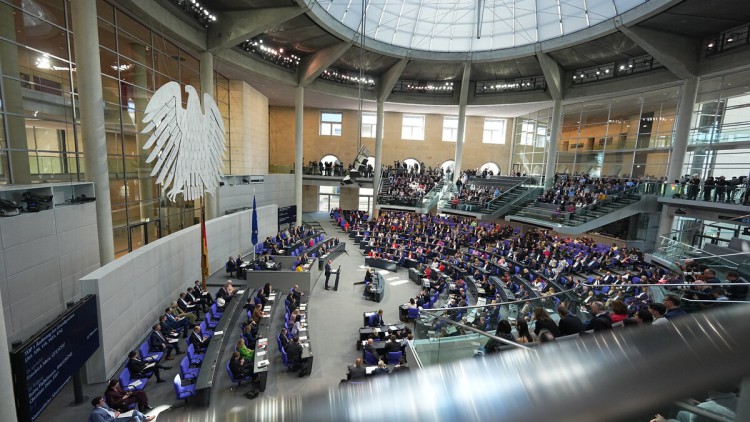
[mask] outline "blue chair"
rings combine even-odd
[[[277,344],[279,351],[283,350],[283,347],[280,338],[281,338],[281,334],[280,332],[277,336]]]
[[[174,387],[175,395],[177,400],[184,400],[187,406],[187,400],[188,398],[196,395],[195,384],[183,386],[181,378],[179,374],[176,374],[174,380]]]
[[[368,319],[368,326],[373,327],[375,323],[375,318],[376,320],[377,314],[375,313],[371,315],[370,315]]]
[[[398,351],[400,352],[389,352],[387,356],[387,364],[393,365],[398,364],[403,353],[404,352]]]
[[[119,377],[120,384],[122,388],[128,391],[140,391],[144,389],[148,381],[148,378],[131,379],[131,375],[129,370],[126,366],[120,374]],[[135,383],[140,381],[140,384],[136,385],[131,385],[131,383]]]
[[[148,340],[145,340],[139,347],[139,351],[141,358],[144,362],[160,362],[166,353],[162,352],[151,352],[149,347]]]
[[[192,365],[196,365],[200,366],[202,363],[205,356],[205,354],[197,354],[195,351],[194,345],[193,344],[189,344],[187,348],[187,357],[189,358],[191,366]]]
[[[407,313],[407,317],[408,319],[416,321],[419,317],[419,312],[418,308],[408,308]]]
[[[251,375],[241,378],[235,378],[230,369],[230,361],[227,361],[226,368],[229,375],[230,380],[234,383],[236,383],[239,387],[243,381],[249,380],[253,377]]]
[[[255,306],[256,305],[262,304],[262,300],[258,297],[257,296],[253,298]]]
[[[214,302],[211,307],[210,310],[213,317],[218,320],[222,317],[223,314],[224,313],[219,311],[216,302]]]
[[[205,322],[207,327],[213,330],[217,327],[218,323],[218,322],[213,320],[210,314],[211,313],[206,313],[205,316]]]
[[[208,330],[207,323],[206,325],[206,320],[205,320],[200,323],[201,333],[203,336],[212,337],[214,332],[212,330]]]
[[[371,353],[365,350],[364,351],[364,359],[366,364],[371,365],[377,365],[378,363],[378,359]]]
[[[183,379],[195,379],[199,376],[200,368],[194,368],[190,367],[190,361],[188,356],[184,356],[180,363],[180,373]]]

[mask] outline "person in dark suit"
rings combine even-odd
[[[385,323],[383,319],[383,310],[381,309],[379,310],[378,310],[377,314],[371,316],[369,322],[370,327],[379,327],[385,325]]]
[[[285,348],[287,355],[288,363],[290,371],[296,371],[301,369],[303,365],[302,358],[302,347],[299,343],[299,339],[294,337]]]
[[[196,294],[203,297],[209,305],[213,304],[214,301],[212,295],[208,292],[203,290],[200,280],[195,280],[194,285],[194,290]]]
[[[237,270],[234,259],[231,255],[225,265],[225,269],[227,274],[229,274],[229,276],[233,276],[233,273],[237,271]]]
[[[196,351],[203,350],[207,347],[210,341],[210,337],[202,336],[200,326],[195,326],[189,338],[189,342],[193,345]]]
[[[186,292],[181,292],[178,301],[178,306],[185,312],[191,312],[195,314],[197,319],[200,320],[200,312],[197,306],[189,301]]]
[[[243,358],[239,352],[234,352],[229,362],[229,369],[235,379],[241,379],[253,375],[253,361],[247,361]]]
[[[290,342],[288,335],[288,331],[286,327],[282,327],[280,334],[280,339],[281,347],[285,349],[286,351],[286,348]]]
[[[370,337],[364,347],[364,351],[366,351],[370,353],[374,356],[378,356],[377,350],[374,346],[374,340]]]
[[[378,367],[372,371],[372,375],[375,376],[381,375],[385,375],[389,374],[389,371],[384,361],[380,360],[378,363]]]
[[[236,261],[235,260],[235,265],[237,273],[237,278],[244,278],[244,271],[242,267],[243,262],[240,255],[238,255]]]
[[[135,351],[131,351],[128,355],[129,361],[128,359],[127,367],[131,374],[131,378],[149,378],[154,375],[156,376],[157,383],[164,382],[166,381],[160,377],[160,369],[164,369],[167,370],[172,368],[169,366],[161,366],[158,362],[154,362],[150,367],[146,368],[148,364],[142,361],[141,359]]]
[[[561,318],[558,323],[558,327],[561,335],[562,336],[573,334],[579,334],[585,331],[585,328],[583,323],[577,316],[570,314],[565,305],[562,304],[558,306],[557,312]]]
[[[171,307],[166,307],[164,315],[171,329],[177,331],[175,332],[183,331],[183,337],[187,339],[189,329],[191,325],[187,318],[178,318],[174,316]]]
[[[362,380],[365,379],[366,373],[366,369],[363,365],[363,362],[361,358],[356,358],[354,365],[349,365],[347,375],[347,380],[352,381]]]
[[[603,303],[599,301],[595,301],[591,306],[591,313],[595,316],[585,324],[586,331],[587,330],[593,329],[595,332],[612,329],[612,320],[610,315],[606,311]]]
[[[148,403],[148,398],[146,392],[141,390],[131,391],[125,390],[120,384],[118,379],[112,379],[109,382],[104,394],[107,401],[113,408],[125,411],[133,404],[137,404],[139,411],[144,412],[152,410]]]
[[[330,289],[328,284],[330,276],[331,276],[332,270],[331,266],[332,260],[328,259],[330,260],[327,260],[324,268],[325,276],[326,276],[325,281],[325,289],[328,290]]]
[[[200,305],[204,313],[207,312],[207,304],[208,304],[207,300],[202,297],[199,293],[198,294],[192,286],[187,288],[186,298],[189,303],[196,305]]]
[[[155,352],[166,352],[165,360],[172,360],[171,354],[174,349],[176,354],[181,354],[177,342],[169,343],[164,336],[161,331],[161,327],[159,324],[155,324],[152,328],[152,332],[149,338],[149,343],[150,351]]]
[[[534,319],[536,320],[534,332],[537,336],[543,330],[547,330],[556,338],[561,336],[559,328],[547,313],[543,307],[536,307],[534,310]]]
[[[400,352],[402,351],[401,342],[397,340],[396,336],[394,335],[390,335],[389,340],[389,341],[385,343],[384,354],[386,357],[388,353],[393,352]]]

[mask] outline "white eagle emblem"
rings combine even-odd
[[[148,125],[143,129],[142,134],[153,132],[142,149],[154,148],[145,162],[150,163],[158,158],[150,175],[154,176],[158,174],[157,181],[166,192],[167,197],[174,202],[177,194],[182,193],[185,200],[193,200],[203,197],[204,192],[214,193],[219,184],[221,174],[220,171],[225,154],[224,123],[219,110],[211,95],[203,93],[203,112],[197,92],[192,86],[185,86],[185,90],[188,95],[186,110],[181,107],[182,95],[180,85],[176,82],[169,82],[156,91],[147,105],[143,122]]]

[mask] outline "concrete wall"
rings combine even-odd
[[[162,238],[116,260],[83,277],[80,282],[82,294],[96,294],[99,308],[100,348],[86,364],[87,379],[89,383],[103,382],[113,376],[126,357],[128,352],[138,346],[165,308],[200,276],[200,226],[196,225]],[[206,227],[211,272],[222,271],[227,257],[238,252],[246,253],[250,250],[251,210],[215,218],[207,222]],[[266,237],[276,232],[278,206],[273,205],[258,208],[259,237]]]
[[[78,300],[82,297],[77,280],[83,275],[99,267],[99,260],[95,202],[86,204],[63,206],[55,209],[0,219],[0,288],[2,292],[2,303],[8,343],[26,339],[44,326],[57,315],[65,310],[67,302]]]
[[[269,125],[268,98],[243,81],[230,81],[230,117],[231,168],[224,169],[225,174],[264,174],[268,172],[269,162]]]
[[[428,166],[439,166],[444,162],[455,158],[455,142],[442,142],[443,115],[431,114],[426,115],[425,124],[425,141],[401,140],[402,113],[385,113],[385,122],[383,146],[383,165],[392,165],[394,161],[412,158],[422,161]],[[352,162],[357,151],[358,123],[357,112],[343,110],[342,136],[319,136],[320,109],[306,108],[304,114],[304,146],[303,157],[305,166],[310,161],[317,161],[327,154],[334,154],[347,165]],[[468,116],[467,121],[462,167],[466,169],[477,168],[487,162],[493,162],[499,165],[503,173],[507,173],[509,167],[513,124],[513,119],[508,119],[506,129],[506,143],[502,145],[482,144],[484,117]],[[270,120],[270,166],[294,166],[294,109],[290,107],[273,107],[269,108]],[[375,138],[362,138],[362,143],[373,155],[375,150]]]
[[[303,212],[317,212],[318,208],[318,202],[319,186],[313,185],[303,185]]]
[[[359,189],[354,183],[353,187],[341,187],[340,192],[340,207],[343,209],[358,209],[359,199]]]
[[[294,175],[268,174],[264,174],[264,183],[252,184],[235,184],[233,187],[228,184],[219,187],[218,192],[218,215],[221,216],[228,210],[245,207],[252,207],[253,193],[255,193],[257,206],[260,207],[267,205],[276,205],[279,207],[294,205]]]

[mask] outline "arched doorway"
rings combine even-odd
[[[329,154],[321,158],[320,162],[323,166],[319,165],[319,168],[322,175],[331,176],[337,175],[336,176],[340,175],[338,169],[341,167],[342,163],[337,156]]]
[[[415,159],[411,158],[407,158],[402,161],[402,163],[406,165],[406,169],[411,173],[420,173],[421,169],[421,167],[420,162]]]
[[[500,175],[500,171],[499,167],[496,163],[492,162],[488,162],[484,164],[479,168],[479,173],[483,174],[486,169],[488,173],[488,175],[490,171],[493,175]]]
[[[443,163],[442,163],[440,167],[443,171],[444,176],[445,175],[452,174],[454,171],[455,165],[455,161],[453,160],[448,160]]]

